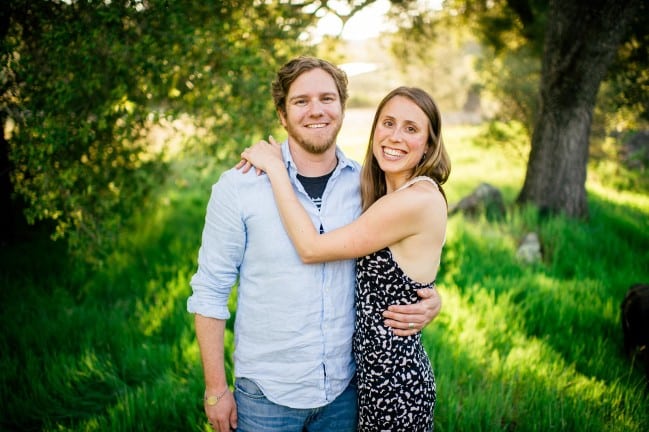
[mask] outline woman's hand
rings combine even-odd
[[[258,175],[259,175],[263,172],[267,172],[270,167],[279,162],[283,167],[283,162],[280,145],[276,143],[273,137],[269,135],[269,142],[262,140],[252,146],[245,149],[241,154],[241,160],[236,166],[237,169],[242,169],[242,173],[246,173],[254,166]]]

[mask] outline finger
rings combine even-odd
[[[218,423],[218,429],[217,427],[218,432],[231,432],[231,430],[228,417],[227,419],[220,420]]]
[[[231,427],[236,430],[238,427],[237,421],[238,422],[237,412],[235,408],[234,410],[232,410],[229,420]]]
[[[246,160],[243,161],[243,166],[242,171],[244,174],[247,173],[250,169],[250,163]]]
[[[270,135],[269,138],[269,143],[273,145],[277,145],[277,143],[272,135]]]
[[[416,335],[419,331],[417,330],[409,330],[393,329],[393,334],[397,336],[404,337]]]
[[[390,305],[386,313],[388,312],[401,315],[407,315],[420,314],[426,309],[419,303],[412,303],[414,304],[400,305]]]
[[[417,323],[421,323],[424,321],[425,315],[417,312],[418,311],[413,311],[410,313],[404,313],[391,310],[387,310],[382,314],[385,319],[389,320],[398,324],[394,327],[406,328],[410,322]]]
[[[398,336],[411,336],[416,334],[421,331],[423,325],[419,322],[409,322],[405,323],[391,320],[385,320],[384,322],[386,326],[390,327],[393,333]]]
[[[407,316],[403,316],[400,320],[392,319],[387,319],[383,322],[389,323],[392,328],[407,330],[420,329],[423,327],[424,320],[420,316],[414,315]]]

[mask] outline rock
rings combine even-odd
[[[638,283],[630,286],[621,304],[621,320],[624,342],[624,347],[625,353],[629,358],[637,356],[639,363],[644,366],[648,391],[649,389],[649,284]]]
[[[523,238],[518,248],[517,252],[517,256],[522,260],[527,263],[531,263],[538,262],[542,260],[542,250],[540,241],[537,233],[533,232],[528,232]]]
[[[461,199],[457,204],[453,205],[449,208],[449,216],[459,212],[471,217],[477,217],[484,214],[488,220],[497,220],[505,217],[506,211],[503,198],[500,190],[487,183],[481,183],[471,194]]]

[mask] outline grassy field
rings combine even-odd
[[[439,383],[435,431],[649,431],[649,403],[640,369],[623,356],[619,306],[628,285],[649,279],[649,196],[615,191],[589,180],[588,184],[591,219],[584,223],[557,218],[539,220],[531,209],[515,210],[511,205],[522,183],[525,165],[502,152],[474,147],[471,140],[476,128],[449,127],[444,134],[454,167],[446,188],[450,203],[458,200],[484,181],[500,188],[509,207],[508,218],[499,222],[451,217],[438,283],[444,303],[442,314],[422,334]],[[0,251],[0,352],[1,431],[168,431],[209,430],[202,409],[202,372],[190,314],[185,311],[210,187],[224,167],[182,161],[159,196],[158,205],[135,216],[135,229],[122,232],[121,245],[99,271],[66,261],[64,245],[50,243],[42,233],[34,233],[22,243]],[[339,141],[352,157],[362,160],[368,129],[367,113],[349,112],[345,127],[362,123],[363,131],[344,130]],[[516,259],[516,245],[527,231],[537,231],[543,244],[544,260],[531,266]],[[232,333],[226,337],[231,351]]]

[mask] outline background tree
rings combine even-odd
[[[2,10],[2,91],[0,95],[0,119],[9,139],[1,146],[5,181],[3,202],[19,203],[6,197],[13,190],[24,204],[24,213],[30,224],[42,220],[53,221],[54,238],[67,237],[72,249],[87,257],[97,257],[112,244],[127,216],[145,203],[154,185],[164,181],[170,148],[153,146],[146,138],[151,127],[184,116],[205,131],[200,150],[206,157],[225,157],[238,147],[246,145],[255,136],[276,123],[268,86],[277,67],[297,52],[304,52],[303,30],[314,20],[301,6],[227,0],[139,1],[115,0],[108,2],[80,1],[11,0]],[[9,214],[10,209],[3,206],[1,213]]]
[[[587,217],[588,210],[585,186],[592,118],[600,85],[613,61],[620,46],[629,33],[633,20],[642,15],[646,4],[640,0],[617,1],[611,0],[562,2],[550,0],[547,23],[540,92],[540,107],[532,138],[531,149],[524,185],[517,199],[519,203],[530,202],[541,208],[575,217]]]
[[[517,200],[520,204],[529,202],[544,210],[563,213],[572,217],[587,217],[588,213],[585,186],[592,118],[600,85],[613,65],[607,79],[625,88],[626,99],[617,98],[617,105],[633,106],[637,117],[639,105],[647,98],[646,70],[647,66],[647,6],[641,0],[607,0],[562,2],[541,0],[511,0],[485,1],[445,0],[443,14],[456,25],[467,26],[482,42],[487,60],[482,64],[490,79],[484,81],[501,103],[500,116],[518,119],[531,133],[531,149],[525,181]],[[395,14],[403,19],[408,37],[416,42],[428,25],[439,23],[439,19],[426,21],[426,11],[418,10],[419,2],[393,2]],[[532,93],[535,88],[533,100],[525,97]]]

